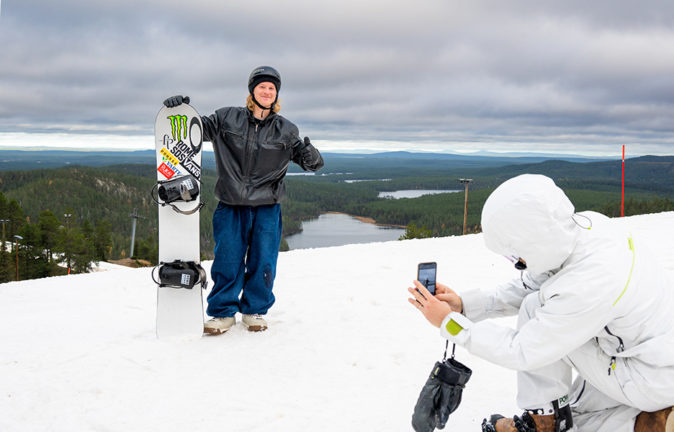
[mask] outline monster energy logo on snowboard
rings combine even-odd
[[[172,136],[174,140],[181,140],[187,138],[187,115],[173,115],[167,117],[171,123],[172,132]],[[183,136],[181,139],[181,131]]]
[[[172,115],[166,117],[171,123],[171,132],[173,140],[168,140],[165,135],[165,144],[168,148],[168,143],[176,143],[168,150],[179,160],[181,165],[191,174],[199,180],[201,176],[201,168],[193,159],[194,155],[201,150],[202,140],[202,133],[200,124],[197,117],[193,117],[188,128],[188,116],[184,115]],[[198,141],[196,144],[192,142],[192,129],[196,126],[198,129]],[[189,137],[189,145],[183,141]]]

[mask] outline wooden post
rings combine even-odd
[[[468,190],[468,185],[474,180],[470,179],[460,179],[460,181],[465,187],[465,191],[464,210],[463,231],[463,235],[467,234],[466,233],[467,217],[467,212]]]

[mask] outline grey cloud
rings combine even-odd
[[[27,0],[3,3],[0,19],[0,55],[4,60],[0,75],[0,132],[29,131],[47,127],[120,129],[150,134],[155,113],[164,98],[176,93],[189,94],[199,110],[206,115],[222,105],[241,105],[245,99],[247,74],[255,65],[272,64],[282,72],[284,83],[282,91],[283,113],[314,137],[335,140],[378,139],[416,142],[445,141],[483,142],[493,146],[517,142],[599,143],[642,140],[669,147],[674,96],[674,6],[657,1],[635,3],[626,1],[562,2],[429,0],[421,2],[304,1],[254,2],[123,0],[104,2]]]

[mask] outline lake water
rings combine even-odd
[[[290,250],[298,249],[315,248],[347,245],[347,244],[379,242],[396,240],[405,233],[405,229],[383,227],[361,221],[351,216],[343,214],[322,214],[318,218],[302,223],[303,232],[286,237]]]
[[[400,191],[386,192],[380,192],[378,196],[380,198],[391,198],[395,199],[406,198],[416,198],[425,195],[439,194],[446,193],[455,193],[462,192],[462,190],[398,190]]]

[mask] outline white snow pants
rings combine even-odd
[[[608,374],[611,358],[602,351],[593,339],[561,360],[539,369],[517,372],[518,388],[517,404],[523,409],[534,409],[548,406],[550,402],[568,396],[573,414],[574,430],[581,432],[633,432],[635,419],[642,410],[635,407],[640,405],[639,395],[628,395],[622,388],[615,372],[630,373],[626,367]],[[537,293],[532,293],[525,298],[519,311],[518,328],[533,317],[535,310],[541,307]],[[576,371],[578,375],[572,384],[572,370]]]

